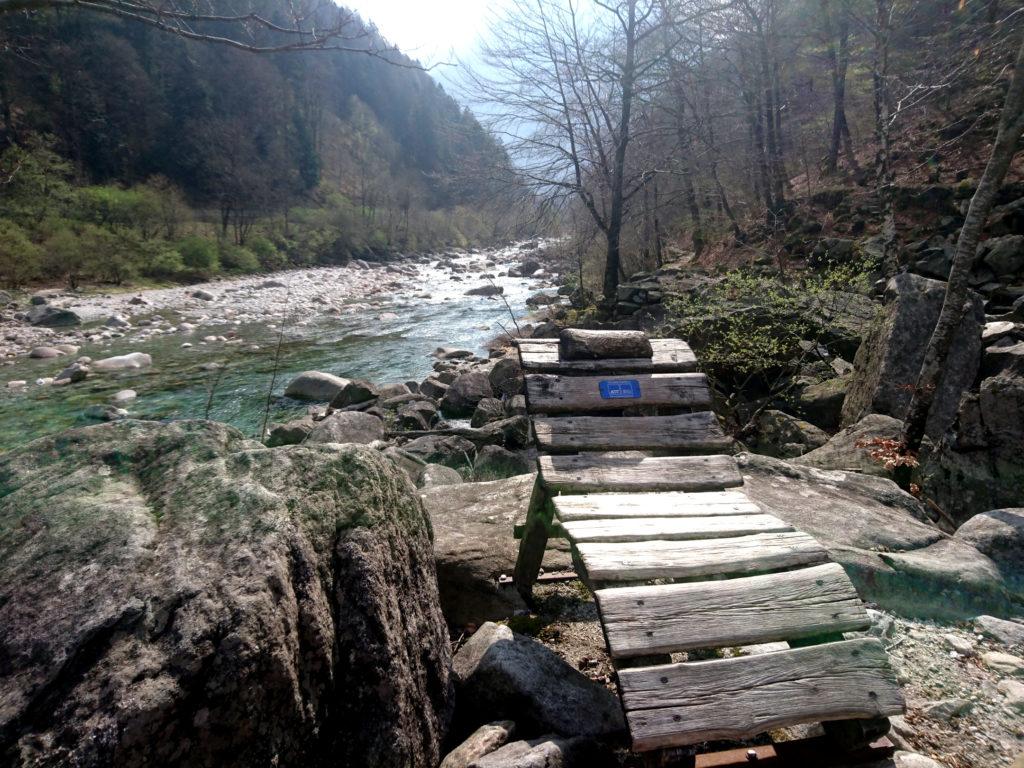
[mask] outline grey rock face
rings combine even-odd
[[[994,510],[977,515],[961,525],[953,537],[972,546],[995,562],[1006,579],[1024,589],[1024,507]]]
[[[448,485],[457,485],[465,482],[457,470],[438,464],[428,464],[420,474],[419,485],[424,488]]]
[[[796,413],[812,424],[824,430],[832,430],[838,428],[841,422],[842,407],[850,381],[851,376],[843,376],[810,385],[804,388],[798,397],[795,406]]]
[[[906,615],[930,618],[965,618],[984,613],[1011,615],[1024,597],[1009,584],[995,561],[964,539],[948,536],[931,523],[926,507],[890,480],[851,472],[821,470],[754,454],[740,454],[737,458],[745,481],[744,492],[767,513],[772,514],[815,537],[828,551],[831,558],[844,566],[863,598],[878,603],[882,608]]]
[[[526,606],[510,582],[518,552],[518,542],[509,534],[514,525],[525,520],[535,482],[535,475],[525,475],[492,482],[478,482],[427,488],[421,492],[421,497],[432,522],[435,538],[434,545],[442,607],[449,623],[456,627],[508,618]],[[564,540],[553,540],[545,559],[545,567],[551,569],[571,568],[571,561]]]
[[[475,731],[461,744],[446,756],[442,762],[440,768],[466,768],[476,760],[495,751],[509,742],[515,730],[514,721],[506,720],[483,725]]]
[[[559,738],[555,733],[526,741],[513,742],[471,763],[469,768],[611,768],[617,764],[610,752],[592,740],[582,737],[567,739]]]
[[[886,290],[887,305],[861,345],[855,359],[855,372],[843,405],[843,424],[849,426],[870,413],[880,413],[901,419],[905,417],[927,345],[940,313],[945,291],[945,283],[904,272],[891,279]],[[926,431],[931,438],[941,437],[952,424],[955,419],[961,393],[970,388],[978,369],[984,316],[980,297],[974,296],[971,310],[966,314],[954,341],[943,379],[938,389]]]
[[[141,766],[366,765],[426,768],[437,766],[452,707],[449,640],[437,599],[429,523],[409,481],[376,451],[354,446],[297,446],[268,450],[231,428],[209,422],[121,422],[46,437],[0,457],[5,494],[0,505],[0,535],[5,553],[0,569],[0,656],[0,755],[19,754],[22,765]]]
[[[470,424],[476,429],[494,421],[499,421],[505,418],[505,411],[503,403],[499,400],[495,398],[484,398],[478,402],[472,416]]]
[[[980,257],[992,270],[998,277],[1010,277],[1015,276],[1024,271],[1024,235],[1010,235],[996,238],[991,238],[983,243],[980,249]]]
[[[445,392],[441,401],[441,407],[444,412],[456,417],[467,417],[471,416],[478,403],[485,398],[493,397],[493,392],[488,378],[484,373],[472,372],[458,376]]]
[[[289,383],[285,390],[285,396],[300,400],[318,402],[330,402],[350,380],[326,373],[315,371],[308,371],[299,375]]]
[[[307,416],[287,423],[275,425],[271,428],[266,442],[267,446],[272,448],[287,445],[297,445],[303,442],[316,427],[312,417]]]
[[[536,471],[536,461],[523,455],[497,446],[488,445],[481,448],[474,463],[474,473],[477,479],[488,479],[509,477],[531,473]]]
[[[795,464],[831,470],[853,470],[876,476],[889,476],[890,474],[881,463],[871,458],[870,447],[861,444],[868,442],[875,438],[886,439],[897,439],[902,429],[902,422],[892,417],[879,414],[870,414],[851,426],[840,431],[820,447],[794,460]]]
[[[306,443],[368,444],[384,438],[384,428],[383,421],[379,418],[370,414],[355,412],[339,412],[331,415],[316,424],[306,439]]]
[[[376,386],[365,380],[348,380],[331,401],[331,408],[340,409],[359,404],[366,403],[379,397],[379,391]]]
[[[975,630],[1008,646],[1024,645],[1024,623],[1002,619],[995,617],[985,615],[975,618],[974,623]]]
[[[825,444],[829,439],[827,433],[809,423],[778,410],[767,410],[760,415],[757,422],[758,430],[757,442],[758,452],[768,455],[785,458],[800,456]]]
[[[402,446],[404,451],[419,458],[427,463],[443,464],[454,468],[466,466],[471,466],[476,454],[476,445],[463,437],[439,435],[427,435],[411,441]]]
[[[510,356],[497,360],[488,375],[488,379],[495,396],[502,396],[511,397],[523,394],[525,387],[525,382],[522,369],[516,356]]]
[[[514,633],[508,627],[488,622],[482,626],[455,655],[453,665],[460,708],[486,720],[511,717],[514,710],[516,720],[525,730],[543,733],[553,731],[564,736],[601,736],[621,732],[625,726],[618,699],[610,691],[586,677],[536,640]]]

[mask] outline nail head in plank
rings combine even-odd
[[[867,719],[903,713],[905,702],[880,641],[873,639],[859,639],[755,656],[619,670],[619,681],[635,750],[644,751],[720,739],[744,739],[769,730],[801,723],[848,719]]]
[[[709,408],[712,402],[706,375],[701,373],[610,374],[606,376],[570,376],[531,373],[526,376],[527,402],[530,413],[561,413],[615,410],[636,406]]]
[[[584,520],[647,517],[678,517],[759,514],[762,510],[741,491],[728,489],[728,491],[640,493],[601,493],[555,497],[553,501],[559,517],[564,522]]]
[[[828,564],[785,572],[724,580],[652,586],[600,589],[595,592],[611,654],[617,658],[682,651],[698,648],[719,648],[816,637],[824,634],[864,630],[870,626],[870,620],[850,580],[840,564]]]
[[[562,522],[562,527],[573,543],[606,542],[637,542],[655,540],[700,540],[714,538],[724,538],[764,533],[793,531],[792,526],[773,516],[764,513],[752,515],[700,517],[663,517]]]
[[[551,417],[536,416],[532,419],[539,448],[553,452],[639,450],[713,451],[722,452],[732,449],[733,441],[725,435],[715,415],[710,410],[694,413],[666,416],[632,417],[603,417],[573,416]]]
[[[542,455],[538,462],[542,479],[550,492],[582,493],[596,491],[697,491],[720,490],[741,485],[743,481],[734,458],[727,455],[650,457],[640,455],[593,453],[585,453],[577,455]]]
[[[723,575],[753,574],[822,563],[828,559],[826,550],[810,536],[800,531],[693,541],[652,541],[632,543],[601,543],[579,544],[577,548],[590,581],[638,581],[657,578],[698,578]]]

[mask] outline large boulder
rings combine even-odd
[[[364,380],[347,380],[331,402],[331,408],[340,409],[365,403],[378,398],[380,393],[376,385]]]
[[[496,360],[488,375],[489,382],[495,396],[500,397],[504,396],[511,397],[523,394],[525,390],[525,381],[523,371],[517,356],[508,356]]]
[[[103,371],[117,371],[147,368],[152,365],[152,358],[149,354],[138,352],[123,355],[111,357],[93,361],[91,365],[94,370]]]
[[[287,386],[285,390],[285,396],[300,400],[319,402],[330,402],[351,381],[346,379],[326,373],[315,371],[307,371],[294,378]]]
[[[122,421],[47,437],[0,456],[0,627],[0,753],[26,766],[299,766],[312,765],[437,766],[452,707],[449,640],[438,602],[428,519],[405,476],[371,448],[330,445],[265,448],[225,425],[195,421],[169,423]]]
[[[829,439],[827,433],[812,424],[777,410],[766,410],[760,414],[757,420],[757,452],[772,456],[787,458],[800,456],[825,444]]]
[[[284,423],[272,425],[266,440],[267,446],[272,448],[287,445],[299,445],[310,435],[316,425],[311,415]]]
[[[316,424],[306,439],[306,443],[368,444],[384,438],[384,422],[376,416],[370,414],[358,412],[336,412]]]
[[[427,463],[439,463],[453,468],[466,467],[471,467],[476,456],[476,447],[473,442],[462,437],[449,435],[431,434],[414,439],[402,446],[403,450]]]
[[[444,412],[455,417],[470,417],[479,402],[485,398],[493,398],[493,392],[487,375],[479,372],[470,372],[457,377],[444,393],[441,403],[441,407]]]
[[[851,426],[838,432],[823,445],[793,460],[794,464],[832,470],[851,470],[879,476],[892,476],[882,463],[871,456],[872,440],[898,440],[902,430],[903,422],[892,417],[879,414],[870,414]]]
[[[555,733],[565,736],[609,736],[625,730],[622,710],[617,697],[606,688],[583,675],[538,641],[514,632],[506,626],[488,622],[482,626],[454,656],[453,667],[461,715],[473,719],[472,725],[498,719],[513,719],[527,733]]]
[[[931,522],[927,507],[888,479],[853,472],[821,470],[755,454],[740,454],[737,458],[745,482],[743,491],[765,511],[814,536],[828,551],[831,558],[842,564],[864,598],[900,614],[927,618],[958,619],[986,613],[1004,616],[1020,610],[1024,596],[1009,584],[994,561],[968,542],[949,536]]]
[[[32,307],[27,314],[28,322],[33,325],[44,327],[68,327],[80,325],[82,321],[80,316],[71,310],[59,308],[48,304],[40,304]]]
[[[825,430],[834,430],[840,426],[842,418],[842,409],[851,378],[850,374],[810,384],[803,389],[797,397],[794,406],[795,413],[815,426]]]
[[[946,283],[903,272],[892,278],[886,289],[887,306],[869,331],[855,357],[855,372],[843,405],[843,424],[849,426],[870,413],[881,413],[901,419],[905,417],[920,370],[927,345],[937,322],[945,294]],[[979,366],[982,328],[985,322],[982,301],[975,295],[955,337],[926,427],[926,433],[933,438],[941,437],[954,422],[961,394],[972,385]]]
[[[1024,592],[1024,507],[993,510],[977,515],[966,522],[957,529],[954,538],[970,545],[991,559],[1010,583],[1020,591]]]
[[[524,475],[502,480],[430,487],[421,490],[421,497],[432,522],[435,538],[434,544],[442,609],[450,624],[456,627],[508,618],[526,607],[511,582],[518,551],[518,541],[511,536],[515,525],[525,520],[536,480],[534,475]],[[571,569],[571,559],[562,539],[552,539],[544,564],[547,569]]]

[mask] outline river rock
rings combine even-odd
[[[404,451],[421,459],[427,463],[439,463],[454,468],[471,466],[476,454],[476,447],[473,442],[461,437],[446,435],[426,435],[413,440],[401,446]]]
[[[335,443],[344,444],[348,443],[363,444],[368,444],[384,438],[384,422],[376,416],[370,414],[357,412],[337,412],[317,423],[304,442],[308,444],[327,443]]]
[[[481,448],[474,463],[474,476],[477,480],[503,478],[526,474],[536,471],[536,464],[534,460],[523,455],[498,446],[486,445]]]
[[[1024,677],[1024,659],[1017,656],[997,651],[991,651],[981,654],[981,660],[984,665],[998,674],[1019,677]]]
[[[828,435],[822,430],[809,423],[778,410],[766,410],[759,415],[757,422],[758,431],[757,438],[757,451],[767,455],[785,458],[797,457],[822,446],[829,440]]]
[[[852,376],[841,376],[806,386],[799,394],[793,407],[797,414],[815,426],[825,430],[835,430],[840,426],[842,415],[842,408]]]
[[[886,477],[893,474],[881,463],[870,456],[871,446],[861,444],[877,438],[884,440],[898,440],[904,423],[897,419],[881,414],[870,414],[851,426],[838,432],[823,445],[793,460],[795,464],[832,470],[851,470]]]
[[[613,768],[619,764],[609,750],[590,738],[582,737],[563,739],[554,734],[548,734],[534,739],[512,742],[470,764],[470,768]]]
[[[208,291],[200,289],[198,289],[191,292],[190,295],[191,297],[199,299],[203,301],[211,301],[215,300],[216,296]]]
[[[377,395],[383,402],[391,399],[410,395],[412,392],[406,383],[393,383],[377,387]]]
[[[81,325],[81,317],[71,310],[60,308],[47,304],[41,304],[32,307],[27,314],[27,320],[31,325],[45,327],[68,327]]]
[[[147,368],[152,365],[152,358],[149,354],[138,352],[97,360],[92,363],[91,367],[96,370],[103,371],[115,371]]]
[[[621,707],[616,696],[603,686],[587,678],[538,641],[514,632],[506,626],[487,622],[455,654],[453,665],[460,715],[482,722],[513,717],[523,730],[541,733],[553,731],[563,736],[607,736],[621,732],[625,728]]]
[[[481,726],[453,751],[448,754],[442,762],[440,768],[466,768],[476,760],[494,751],[508,743],[515,730],[515,722],[508,720],[503,720]]]
[[[356,446],[322,445],[267,449],[224,425],[189,420],[164,424],[129,420],[67,432],[0,455],[5,494],[0,508],[5,554],[0,570],[0,652],[5,661],[0,673],[0,750],[27,765],[93,767],[171,765],[226,766],[374,765],[432,768],[438,764],[452,706],[449,638],[438,606],[429,522],[408,481],[376,451]]]
[[[518,552],[518,542],[510,534],[516,524],[524,522],[535,484],[535,475],[525,475],[492,482],[478,482],[427,488],[420,494],[433,525],[435,553],[442,607],[449,623],[455,627],[508,618],[526,607],[511,581]],[[571,561],[565,540],[551,539],[544,564],[547,569],[572,569]]]
[[[488,379],[495,397],[512,397],[522,395],[525,390],[525,381],[520,363],[517,356],[509,356],[497,360],[492,367],[488,375]]]
[[[90,373],[90,369],[88,365],[80,362],[75,362],[64,369],[55,377],[54,384],[74,384],[85,380]]]
[[[457,485],[464,482],[463,478],[455,469],[439,464],[428,464],[423,469],[419,477],[419,485],[423,488],[448,485]]]
[[[493,397],[493,392],[487,375],[477,372],[470,372],[458,376],[445,392],[440,404],[443,412],[455,417],[470,417],[479,402],[485,398]]]
[[[499,421],[505,418],[505,410],[502,401],[495,398],[484,398],[477,403],[470,422],[472,427],[477,428],[494,421]]]
[[[436,401],[440,401],[444,396],[448,389],[449,385],[443,382],[436,376],[431,375],[418,385],[420,393]]]
[[[129,417],[128,411],[110,404],[94,404],[85,409],[83,413],[84,418],[88,420],[101,421],[115,421]]]
[[[465,295],[470,295],[485,296],[487,297],[500,295],[504,293],[504,288],[493,284],[489,284],[470,289],[465,292]]]
[[[972,546],[994,562],[1007,581],[1024,591],[1024,507],[994,510],[976,515],[959,527],[954,538]]]
[[[340,391],[348,384],[350,380],[326,373],[315,371],[306,371],[293,379],[287,386],[285,390],[285,396],[300,400],[318,402],[331,402]]]
[[[886,288],[886,307],[869,331],[855,357],[855,372],[843,405],[843,425],[854,424],[869,413],[881,413],[901,419],[905,417],[929,340],[939,316],[945,293],[946,283],[903,272],[892,278]],[[978,369],[981,347],[981,330],[985,322],[981,298],[975,295],[956,335],[932,409],[926,429],[928,435],[936,439],[943,435],[955,419],[961,394],[971,387]]]
[[[55,347],[43,346],[32,348],[29,354],[29,357],[35,359],[50,359],[62,356],[65,354]]]
[[[331,408],[340,409],[368,402],[378,398],[380,392],[375,385],[365,380],[347,380],[341,389],[335,396],[331,402]]]
[[[301,444],[308,437],[315,427],[315,422],[310,415],[303,418],[272,426],[267,437],[266,445],[271,448],[280,446]]]
[[[957,620],[982,614],[1009,615],[1021,600],[993,560],[968,542],[948,535],[932,524],[927,507],[888,479],[851,472],[821,470],[747,452],[737,457],[745,483],[743,490],[762,510],[787,522],[816,538],[828,551],[831,558],[844,566],[862,597],[901,615]]]
[[[1011,621],[984,615],[974,619],[974,627],[976,631],[1005,645],[1010,646],[1024,645],[1024,624],[1020,621]]]

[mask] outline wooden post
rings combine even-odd
[[[514,572],[514,583],[520,594],[528,604],[532,604],[532,588],[538,577],[552,526],[554,510],[540,476],[538,475],[531,498]]]

